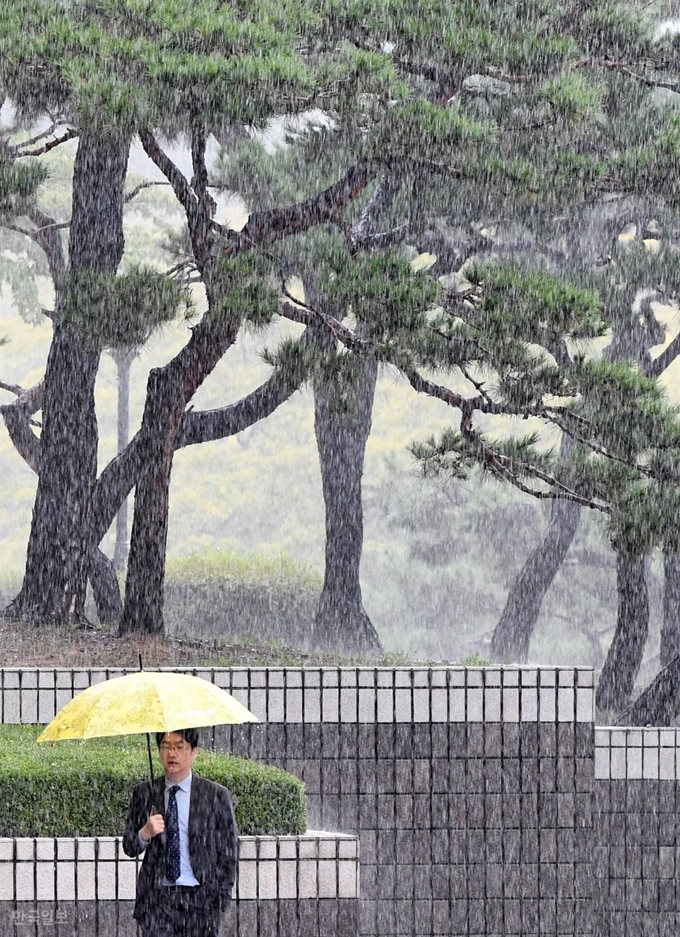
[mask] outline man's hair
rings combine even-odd
[[[168,734],[176,733],[188,743],[193,750],[198,746],[199,740],[199,732],[197,728],[186,728],[182,729],[171,730],[168,732],[156,732],[156,741],[159,748],[162,740]]]

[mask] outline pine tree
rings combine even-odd
[[[4,86],[20,107],[36,113],[57,107],[68,116],[65,126],[92,145],[111,134],[122,164],[122,148],[134,132],[168,180],[186,215],[193,265],[204,285],[209,309],[176,359],[150,375],[142,428],[119,459],[93,480],[90,438],[78,458],[59,450],[85,480],[69,544],[78,555],[67,571],[69,603],[41,609],[44,618],[66,618],[79,610],[87,558],[105,531],[123,492],[137,485],[123,629],[161,630],[163,574],[172,452],[191,435],[187,403],[248,320],[262,321],[280,312],[280,279],[298,253],[288,245],[315,227],[324,233],[309,262],[322,304],[300,303],[294,315],[354,353],[399,367],[417,390],[445,400],[463,413],[459,430],[423,453],[431,465],[441,458],[458,473],[478,464],[535,495],[605,507],[598,495],[580,494],[530,439],[495,444],[476,429],[476,414],[534,416],[581,436],[584,416],[545,404],[548,396],[592,395],[609,381],[640,395],[639,414],[655,405],[652,385],[627,385],[628,372],[594,368],[564,357],[565,344],[600,334],[605,325],[592,291],[559,278],[550,264],[569,256],[574,220],[581,204],[621,190],[673,200],[669,171],[677,162],[679,133],[667,117],[654,147],[649,144],[648,85],[673,80],[652,62],[656,52],[647,26],[608,3],[589,3],[565,12],[546,2],[504,6],[400,2],[257,3],[244,19],[216,0],[187,5],[169,0],[150,0],[142,9],[130,0],[93,0],[74,4],[25,2],[19,19],[6,14],[0,24]],[[327,126],[302,142],[314,193],[252,214],[239,234],[216,224],[205,158],[206,141],[265,124],[272,116],[305,112],[318,106],[330,117]],[[79,353],[122,338],[99,307],[122,308],[108,288],[97,293],[102,303],[63,302]],[[396,190],[388,224],[365,249],[357,250],[355,227],[367,202],[384,179]],[[527,249],[545,263],[480,266],[467,272],[471,286],[466,295],[447,288],[435,279],[488,249],[514,257]],[[192,142],[193,178],[185,179],[164,153],[159,136],[182,133]],[[437,255],[437,268],[417,273],[393,245],[399,237]],[[425,376],[427,366],[457,370],[475,390],[467,397]],[[595,448],[616,443],[611,431],[587,417],[591,462],[605,457]],[[115,272],[114,240],[95,259],[106,282]],[[638,108],[624,130],[614,118],[623,98]],[[48,503],[38,498],[34,528],[49,530]],[[67,286],[66,296],[94,292],[91,278]],[[166,313],[179,299],[156,282]],[[50,386],[51,405],[64,417],[55,380]],[[70,418],[89,415],[79,399],[71,402]],[[199,438],[209,438],[208,417],[196,418]],[[87,253],[83,235],[75,233],[75,192],[72,244]],[[309,368],[307,349],[297,346],[290,355]],[[483,370],[496,376],[493,392],[480,377]],[[25,591],[35,587],[37,573],[28,569]],[[498,225],[504,236],[489,234],[483,223]],[[58,447],[48,432],[40,446]],[[89,416],[88,435],[97,434]]]

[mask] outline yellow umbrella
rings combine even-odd
[[[151,732],[169,731],[184,728],[260,721],[245,706],[224,690],[203,679],[181,673],[142,671],[111,679],[85,689],[66,705],[49,724],[38,738],[38,742],[80,738],[90,738]]]
[[[259,722],[258,718],[228,692],[203,679],[180,673],[148,671],[141,670],[121,677],[113,678],[85,689],[66,705],[47,726],[36,741],[41,742],[147,733],[171,731],[185,728],[249,722]],[[151,766],[151,748],[148,740],[149,761]]]

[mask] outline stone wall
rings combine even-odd
[[[678,730],[674,728],[599,728],[595,730],[593,871],[596,897],[593,909],[596,933],[605,935],[675,937],[680,927],[680,897],[677,880],[680,869],[680,822],[677,783],[680,778],[680,756]]]
[[[570,669],[492,669],[434,668],[297,671],[237,674],[233,690],[257,713],[262,681],[267,680],[270,718],[280,716],[282,703],[298,720],[215,730],[215,747],[277,764],[299,775],[306,782],[311,825],[358,833],[361,840],[360,934],[402,937],[448,935],[586,934],[591,922],[591,795],[593,772],[592,671]]]
[[[115,837],[45,838],[0,838],[0,934],[20,933],[28,937],[27,927],[72,936],[77,919],[85,917],[76,930],[83,937],[133,937],[137,930],[131,916],[140,859],[131,859],[123,853],[121,840]],[[240,836],[240,860],[235,892],[238,899],[228,912],[229,922],[224,931],[241,937],[275,933],[281,937],[315,937],[320,934],[356,934],[358,922],[357,900],[359,883],[358,842],[355,836],[309,832],[302,836]]]
[[[284,767],[306,782],[310,827],[358,835],[361,845],[360,906],[355,930],[348,919],[337,932],[314,911],[318,934],[356,933],[364,937],[499,937],[503,935],[590,935],[618,937],[680,933],[680,898],[675,883],[680,864],[680,829],[676,820],[676,788],[680,770],[677,731],[600,729],[593,726],[593,672],[584,668],[432,668],[262,668],[189,671],[224,686],[261,718],[262,724],[204,730],[203,744]],[[0,705],[3,721],[46,721],[80,688],[124,671],[26,671],[0,672]],[[248,924],[254,934],[285,933],[303,914],[299,897],[292,911],[279,899],[277,924],[266,910]],[[329,913],[339,928],[337,909]]]

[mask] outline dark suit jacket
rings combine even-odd
[[[238,835],[230,794],[224,786],[192,774],[189,814],[189,853],[192,870],[201,887],[200,891],[201,901],[206,909],[223,910],[228,906],[235,880],[238,861]],[[158,835],[151,840],[146,848],[138,880],[134,917],[138,919],[153,915],[154,906],[161,899],[165,867],[165,837]],[[142,782],[134,788],[123,838],[123,849],[128,856],[134,857],[143,851],[139,841],[139,830],[146,824],[153,803],[155,812],[164,813],[165,776],[155,779],[152,793],[149,782]]]

